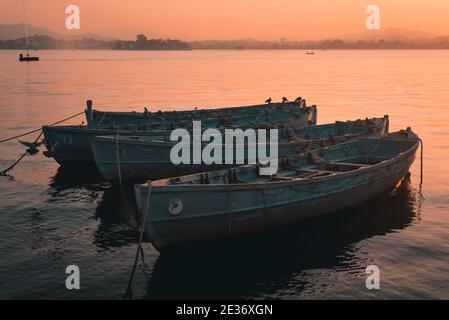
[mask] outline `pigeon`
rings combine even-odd
[[[37,148],[42,145],[44,141],[43,140],[39,142],[32,142],[20,141],[19,139],[19,143],[20,143],[28,148],[27,151],[28,153],[33,154],[37,153],[39,151]]]
[[[268,98],[265,102],[269,104],[272,102],[272,98],[270,98],[272,97]]]
[[[282,103],[284,103],[288,102],[288,98],[284,97],[282,97]]]
[[[297,97],[295,100],[296,104],[297,103],[302,101],[302,97]]]

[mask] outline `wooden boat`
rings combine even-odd
[[[181,116],[177,119],[167,120],[161,116],[161,117],[140,118],[135,120],[124,117],[123,119],[117,118],[113,124],[106,124],[101,121],[95,125],[89,127],[98,128],[118,128],[123,127],[129,130],[172,130],[178,128],[189,128],[192,124],[192,120],[197,120],[202,122],[202,126],[206,128],[235,127],[244,127],[258,124],[264,122],[270,123],[272,122],[281,123],[283,122],[293,127],[302,127],[316,123],[316,108],[303,108],[299,109],[297,106],[289,104],[280,104],[277,108],[272,109],[268,108],[262,109],[255,106],[254,111],[244,113],[228,111],[229,115],[220,117],[212,113],[206,112]],[[86,115],[89,113],[86,109]],[[239,110],[239,107],[234,108]]]
[[[112,124],[117,125],[127,125],[131,124],[138,125],[144,125],[149,123],[188,120],[187,121],[204,119],[208,118],[217,120],[234,116],[255,115],[259,115],[264,116],[267,111],[282,111],[295,112],[299,110],[310,110],[310,124],[316,124],[316,106],[306,106],[306,101],[299,96],[294,102],[278,103],[273,103],[236,107],[230,107],[201,109],[178,111],[167,111],[149,112],[145,107],[145,112],[125,112],[103,111],[92,109],[92,102],[88,100],[88,106],[86,109],[86,115],[88,126],[95,127]]]
[[[173,164],[170,158],[171,149],[178,142],[171,142],[168,136],[162,139],[158,137],[144,136],[137,137],[133,136],[120,137],[108,136],[97,136],[92,138],[91,145],[97,167],[105,179],[113,181],[119,179],[119,167],[121,180],[141,181],[171,177],[193,173],[215,170],[232,166],[228,164],[216,164],[212,165],[200,164],[183,164],[177,165]],[[322,147],[327,144],[334,144],[339,143],[367,135],[381,135],[388,132],[388,115],[381,118],[377,118],[343,122],[339,121],[330,124],[311,126],[295,130],[288,128],[279,129],[279,135],[278,153],[280,157],[295,153],[305,148],[314,149]],[[246,149],[242,163],[248,163],[248,149],[258,147],[245,144]],[[234,167],[236,164],[236,155],[234,154]],[[221,154],[225,154],[224,148]],[[117,152],[120,157],[117,159]]]
[[[119,131],[121,136],[141,136],[146,135],[156,137],[162,137],[159,139],[164,139],[164,136],[168,136],[170,131],[162,130],[148,131],[126,130],[123,127],[122,130],[112,128],[106,129],[89,128],[85,126],[79,126],[69,125],[67,126],[43,126],[44,141],[47,151],[44,152],[44,155],[52,158],[61,165],[80,165],[80,163],[94,163],[94,160],[90,145],[91,138],[97,135],[114,136]]]
[[[160,122],[145,124],[111,125],[98,127],[80,126],[43,126],[44,139],[47,150],[44,154],[49,157],[53,157],[60,165],[78,164],[80,162],[88,162],[93,163],[94,159],[90,143],[92,136],[115,136],[119,132],[121,136],[155,136],[159,137],[169,136],[172,130],[176,128],[184,128],[189,129],[193,122],[184,120],[180,122],[174,122],[162,124]],[[316,120],[316,107],[312,108],[297,108],[293,109],[286,104],[284,108],[276,109],[268,112],[262,116],[257,114],[229,117],[223,120],[206,118],[201,119],[202,126],[214,128],[217,127],[240,127],[244,128],[257,126],[267,122],[279,125],[287,125],[293,128],[303,127]]]
[[[154,181],[151,187],[147,184],[135,184],[135,192],[138,209],[146,219],[145,229],[156,248],[160,250],[194,241],[231,236],[291,223],[349,207],[392,189],[407,175],[414,160],[419,144],[419,137],[409,129],[378,137],[364,137],[345,143],[320,149],[300,155],[291,156],[279,160],[279,172],[273,176],[260,176],[258,165],[248,165],[230,169]]]

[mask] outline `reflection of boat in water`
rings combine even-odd
[[[100,249],[106,249],[112,247],[119,247],[137,243],[138,241],[138,235],[136,231],[138,217],[132,197],[127,198],[124,202],[120,191],[117,185],[105,190],[98,204],[95,213],[99,223],[94,235],[94,239],[93,243]],[[125,192],[125,196],[133,195],[131,192]]]
[[[161,254],[155,265],[147,287],[146,298],[166,298],[221,298],[264,297],[275,292],[280,295],[286,291],[300,294],[306,287],[312,285],[302,275],[310,269],[359,269],[359,263],[364,263],[364,254],[350,245],[375,236],[381,236],[407,227],[412,224],[419,209],[419,195],[405,178],[400,186],[388,193],[351,208],[341,211],[337,214],[312,220],[302,224],[289,226],[267,233],[242,237],[226,241],[217,240],[199,245],[180,248],[176,251]]]
[[[131,186],[126,185],[124,195],[128,197],[124,203],[119,187],[115,185],[112,186],[104,180],[96,169],[87,167],[82,170],[75,170],[69,167],[59,167],[55,176],[51,179],[48,191],[49,197],[48,202],[62,201],[65,202],[77,202],[81,201],[91,203],[95,206],[95,217],[99,223],[94,235],[94,244],[99,248],[104,249],[110,247],[116,247],[136,243],[137,236],[135,231],[136,221],[136,212],[133,206],[135,203],[131,190]]]
[[[66,190],[67,191],[77,192],[84,191],[94,192],[103,191],[110,186],[106,183],[96,168],[92,166],[91,167],[85,166],[82,170],[78,170],[68,167],[67,168],[61,167],[58,168],[56,173],[49,183],[49,193],[52,198],[63,197]]]

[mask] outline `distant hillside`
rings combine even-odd
[[[419,42],[429,40],[437,37],[425,32],[408,30],[399,28],[390,28],[383,30],[371,30],[356,34],[346,35],[338,38],[344,41],[377,41],[381,40],[388,41],[415,42]]]
[[[67,35],[62,35],[45,29],[32,26],[28,26],[30,48],[41,49],[64,49],[95,50],[99,49],[110,50],[188,50],[192,49],[203,50],[328,50],[372,50],[421,49],[449,49],[449,36],[436,37],[428,33],[395,28],[377,31],[371,31],[318,41],[265,41],[249,39],[231,40],[210,40],[186,42],[180,40],[164,39],[149,39],[142,34],[137,35],[136,40],[119,40],[112,37],[96,35],[92,33],[82,34],[78,31]],[[24,24],[9,25],[0,24],[0,49],[21,49],[25,48],[24,29]]]
[[[15,24],[9,25],[0,23],[0,40],[18,39],[25,36],[24,24]],[[63,37],[59,34],[46,29],[37,27],[28,24],[28,35],[34,35],[36,34],[49,36],[53,38],[61,38]]]
[[[48,36],[55,39],[65,39],[69,40],[82,39],[86,39],[84,38],[99,40],[107,41],[118,40],[117,38],[106,36],[99,35],[91,33],[85,33],[85,34],[77,32],[76,34],[72,35],[64,35],[42,28],[30,25],[28,25],[28,35],[30,36],[39,35],[44,36]],[[21,38],[25,36],[25,31],[24,24],[17,24],[9,25],[0,23],[0,40],[5,40],[16,39]]]

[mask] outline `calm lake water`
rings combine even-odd
[[[145,257],[136,272],[133,288],[134,298],[229,298],[332,299],[449,298],[449,74],[449,51],[318,51],[313,56],[301,51],[228,51],[148,52],[74,51],[37,51],[42,60],[37,63],[19,63],[17,51],[0,51],[0,139],[54,122],[83,110],[86,99],[92,99],[96,108],[111,110],[171,110],[261,103],[271,96],[275,101],[284,96],[293,99],[300,95],[319,108],[319,123],[377,116],[390,115],[392,131],[410,126],[424,139],[424,185],[419,187],[419,158],[414,164],[410,180],[389,193],[350,209],[296,226],[214,244],[200,252],[183,251],[173,255],[161,255],[148,243],[144,243]],[[119,194],[93,172],[69,172],[41,154],[25,158],[9,177],[0,177],[0,298],[120,299],[125,291],[134,259],[137,235],[129,225],[129,212],[121,203]],[[0,170],[9,166],[25,150],[16,140],[0,144]],[[65,287],[65,267],[73,264],[79,266],[81,273],[81,291],[68,291]],[[380,267],[382,289],[373,291],[365,289],[365,268],[372,263]],[[77,124],[84,120],[80,117],[70,122]]]

